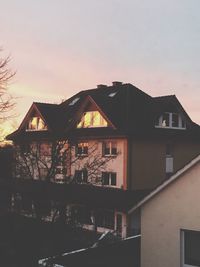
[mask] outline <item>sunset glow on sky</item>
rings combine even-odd
[[[10,93],[17,97],[17,104],[16,111],[19,115],[16,124],[20,123],[33,101],[43,102],[58,103],[81,90],[95,88],[97,84],[110,84],[115,80],[133,84],[149,94],[153,96],[176,94],[183,106],[194,121],[200,124],[200,18],[199,14],[200,6],[200,0],[122,0],[34,0],[1,0],[0,46],[4,48],[3,55],[11,55],[12,59],[10,67],[17,72],[10,86]]]

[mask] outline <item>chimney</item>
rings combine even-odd
[[[103,84],[98,84],[97,87],[99,89],[103,88],[107,88],[107,85]]]
[[[114,86],[119,86],[123,84],[122,82],[118,81],[113,81],[112,84]]]

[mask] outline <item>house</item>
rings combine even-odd
[[[71,182],[93,184],[99,186],[117,188],[123,190],[150,190],[169,177],[200,152],[200,127],[192,121],[178,100],[175,95],[156,97],[152,97],[129,83],[113,82],[111,86],[100,84],[97,88],[81,91],[60,104],[33,103],[18,129],[7,137],[14,142],[17,151],[21,150],[22,154],[17,162],[24,162],[17,167],[16,176],[31,176],[35,179],[43,180],[47,177],[53,182]],[[102,228],[122,229],[125,234],[128,229],[137,227],[131,224],[126,214],[115,211],[107,211],[100,215]],[[27,158],[31,150],[36,158],[40,158],[40,164],[33,165],[32,159]],[[26,165],[32,167],[27,171],[23,170]],[[57,156],[52,161],[53,150]]]
[[[171,177],[156,188],[128,212],[133,216],[139,209],[141,214],[141,266],[145,267],[149,266],[164,267],[170,266],[175,267],[179,266],[184,267],[200,266],[200,208],[199,204],[200,200],[199,190],[200,184],[200,155],[199,155]]]

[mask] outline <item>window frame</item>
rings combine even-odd
[[[76,152],[75,150],[76,157],[84,157],[88,156],[89,149],[89,145],[88,142],[80,142],[76,144],[76,149],[75,147]],[[79,150],[80,148],[80,152]]]
[[[185,233],[188,232],[199,232],[200,234],[200,231],[191,230],[185,229],[181,229],[180,232],[180,253],[181,263],[181,267],[197,267],[197,265],[192,265],[185,263]]]
[[[79,184],[87,184],[88,182],[88,173],[87,169],[82,169],[80,170],[75,170],[74,176],[75,178],[75,182],[77,182]],[[80,175],[81,177],[78,176]]]
[[[102,144],[102,155],[105,157],[116,157],[117,155],[117,141],[104,141]],[[108,153],[106,152],[107,148],[109,152]],[[114,153],[112,152],[115,151]],[[107,145],[108,143],[108,147]]]
[[[95,128],[108,127],[108,123],[102,115],[98,110],[94,110],[92,111],[88,111],[84,112],[79,123],[78,122],[77,128]],[[98,115],[100,120],[100,124],[96,125],[94,125],[95,117],[96,116]],[[84,125],[86,124],[85,119],[85,118],[87,115],[91,118],[89,118],[89,122],[88,124],[90,125]]]
[[[174,129],[185,130],[186,128],[186,123],[185,121],[179,113],[173,112],[164,112],[163,114],[159,116],[158,120],[156,121],[155,128],[170,129]],[[168,115],[169,126],[163,125],[163,118],[165,115]],[[177,115],[178,116],[177,120],[178,118],[178,126],[173,126],[173,115]]]
[[[105,172],[107,171],[103,172],[102,171],[102,186],[116,187],[117,185],[117,173],[115,172]],[[108,184],[105,184],[103,181],[105,178],[106,177],[103,177],[104,175],[108,175],[107,179],[108,177]],[[112,184],[112,179],[113,179],[112,175],[115,175],[114,180],[115,178],[115,184]]]
[[[47,131],[48,129],[47,125],[43,119],[39,116],[34,116],[30,118],[28,122],[26,127],[26,131]],[[32,122],[35,118],[37,120],[36,123],[36,128],[31,128]],[[39,129],[39,127],[38,129],[39,123],[42,121],[44,125],[44,128]]]

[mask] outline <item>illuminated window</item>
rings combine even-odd
[[[182,129],[186,129],[186,125],[185,121],[180,115],[180,114],[170,112],[166,112],[160,116],[157,120],[155,126],[155,127],[160,128],[169,128]]]
[[[34,131],[47,130],[47,126],[43,120],[39,117],[33,117],[29,120],[27,128],[28,131]]]
[[[76,155],[79,156],[83,156],[88,155],[88,143],[78,143],[76,147]]]
[[[90,112],[85,112],[81,120],[77,126],[77,128],[84,128],[101,127],[107,127],[107,125],[108,125],[106,121],[98,111],[88,111]]]
[[[116,156],[117,154],[117,143],[113,141],[106,141],[108,142],[103,142],[103,155],[106,156]]]

